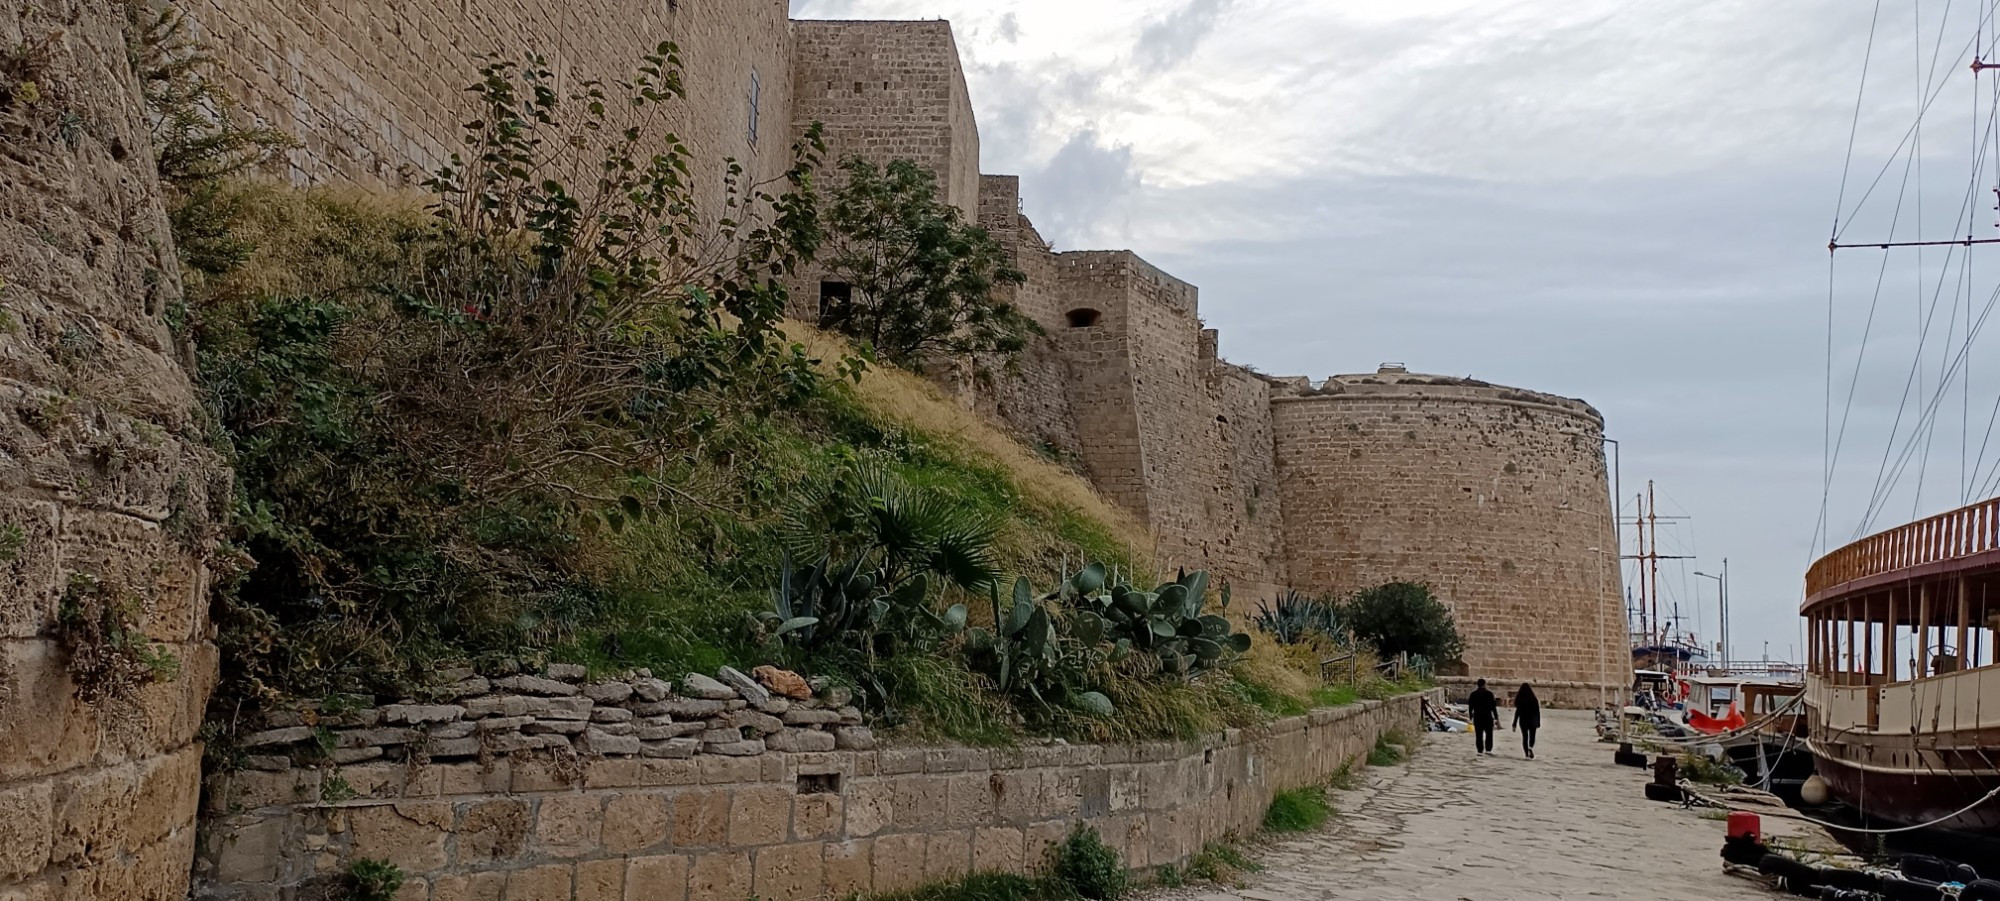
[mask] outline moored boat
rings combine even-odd
[[[2000,835],[2000,667],[1994,658],[1996,629],[2000,629],[2000,497],[1864,538],[1821,559],[1809,570],[1802,614],[1807,621],[1809,655],[1806,694],[1808,746],[1816,759],[1816,771],[1835,797],[1869,818],[1904,825]]]

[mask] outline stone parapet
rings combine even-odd
[[[1319,782],[1364,754],[1388,731],[1418,729],[1420,694],[1326,710],[1188,741],[1112,746],[1049,744],[1006,749],[927,747],[666,759],[639,757],[567,758],[536,750],[460,763],[372,762],[340,768],[237,772],[210,786],[211,823],[199,868],[198,898],[276,900],[337,879],[358,859],[384,860],[402,869],[408,880],[400,898],[663,899],[806,899],[906,889],[974,871],[1031,872],[1079,821],[1094,826],[1131,867],[1181,863],[1211,840],[1256,830],[1275,791]],[[327,800],[329,783],[343,800]]]

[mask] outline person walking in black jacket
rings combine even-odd
[[[1486,680],[1480,678],[1476,684],[1476,690],[1469,695],[1467,703],[1468,712],[1472,719],[1475,733],[1476,753],[1480,755],[1491,755],[1493,746],[1495,729],[1497,725],[1497,703],[1494,695],[1486,688]]]
[[[1531,685],[1525,683],[1520,686],[1514,701],[1514,709],[1513,728],[1521,732],[1526,759],[1534,759],[1535,755],[1534,749],[1536,733],[1541,724],[1541,710],[1539,702]]]

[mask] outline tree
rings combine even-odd
[[[959,208],[938,199],[935,175],[907,160],[895,160],[883,168],[853,156],[842,164],[846,179],[826,208],[823,230],[828,241],[820,258],[829,272],[849,285],[845,296],[823,298],[817,324],[867,343],[882,357],[912,368],[931,359],[992,352],[1012,354],[1040,329],[1012,306],[993,298],[996,286],[1022,284],[1026,276],[1010,264],[1004,249],[985,229],[963,222]]]
[[[1405,653],[1438,661],[1457,659],[1463,651],[1463,640],[1458,632],[1450,609],[1435,597],[1428,585],[1405,582],[1392,582],[1356,593],[1344,607],[1345,618],[1357,636],[1373,644],[1382,656],[1390,657]]]

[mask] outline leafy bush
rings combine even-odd
[[[1716,760],[1699,753],[1681,753],[1679,761],[1679,772],[1682,778],[1695,782],[1724,787],[1743,784],[1746,776],[1742,770],[1726,762]]]
[[[1124,896],[1131,888],[1130,874],[1113,850],[1104,844],[1096,830],[1079,823],[1062,844],[1051,850],[1054,856],[1050,869],[1051,877],[1066,885],[1080,896],[1089,899],[1115,899]]]
[[[817,324],[861,341],[885,358],[914,369],[942,357],[960,358],[983,352],[1016,353],[1039,327],[1010,305],[992,298],[996,286],[1021,284],[1026,276],[1010,264],[1004,248],[983,229],[963,222],[959,208],[938,198],[935,174],[907,160],[895,160],[884,169],[856,156],[842,162],[844,181],[826,207],[824,226],[829,242],[820,262],[850,287],[849,296],[822,298]]]
[[[327,242],[308,249],[317,256],[345,254],[355,269],[300,293],[265,291],[247,266],[216,273],[194,296],[200,378],[238,476],[237,539],[256,565],[223,606],[224,641],[244,690],[311,694],[374,687],[412,670],[413,658],[560,644],[606,618],[616,603],[608,589],[618,532],[699,505],[681,484],[739,424],[803,403],[818,382],[811,361],[776,330],[786,303],[783,279],[817,243],[811,172],[819,149],[816,133],[799,145],[782,194],[729,183],[730,208],[747,210],[744,220],[701,221],[685,145],[658,139],[682,92],[677,51],[668,43],[615,88],[589,81],[562,95],[543,61],[486,63],[472,92],[481,114],[466,127],[471,159],[455,157],[430,180],[431,216],[390,221],[352,204],[323,203],[313,223]],[[574,192],[564,180],[588,150],[597,152],[596,174]],[[354,252],[336,248],[337,230],[374,229]]]
[[[386,861],[363,858],[350,863],[346,875],[346,887],[350,901],[391,901],[404,884],[405,876],[399,867]]]
[[[1463,652],[1463,641],[1457,630],[1450,609],[1437,599],[1427,585],[1405,582],[1394,582],[1357,592],[1343,607],[1345,618],[1357,637],[1367,641],[1386,659],[1405,653],[1435,660],[1454,660]]]
[[[1323,788],[1318,785],[1277,792],[1264,818],[1264,830],[1276,833],[1293,833],[1314,830],[1324,824],[1332,813]]]
[[[1406,738],[1398,734],[1385,734],[1378,737],[1367,758],[1368,765],[1379,767],[1391,766],[1405,761],[1407,752]]]
[[[1257,627],[1283,644],[1299,644],[1318,636],[1334,638],[1344,635],[1345,630],[1337,607],[1331,602],[1310,597],[1295,590],[1288,590],[1284,596],[1276,600],[1274,608],[1260,600],[1258,613],[1254,621]]]

